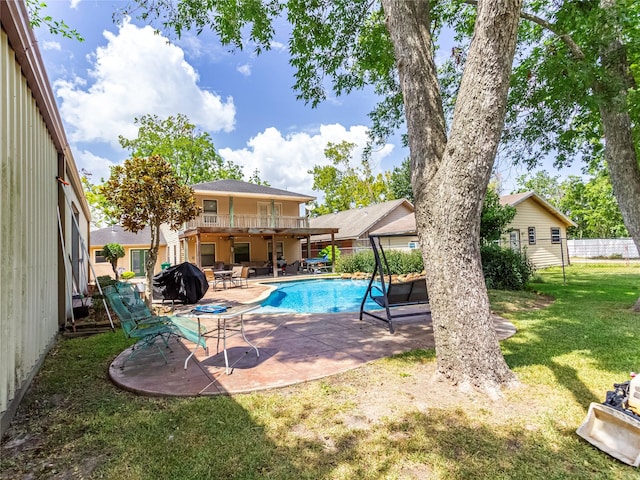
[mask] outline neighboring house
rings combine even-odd
[[[90,214],[75,164],[69,148],[60,117],[39,50],[37,41],[30,27],[24,2],[0,1],[0,190],[0,302],[0,436],[4,433],[28,387],[72,310],[71,291],[83,293],[87,290],[88,268],[86,248],[89,231]]]
[[[310,257],[318,256],[319,251],[330,245],[333,241],[342,254],[350,254],[362,249],[370,248],[368,238],[369,234],[413,214],[415,208],[407,199],[399,199],[354,209],[337,212],[312,218],[308,221],[312,228],[337,228],[338,232],[333,239],[330,235],[314,235],[311,239]],[[415,232],[415,220],[412,227]],[[404,243],[409,245],[408,241]]]
[[[528,192],[519,194],[504,196],[500,198],[501,205],[510,205],[516,208],[516,215],[507,228],[507,233],[502,238],[500,243],[504,246],[525,253],[537,268],[569,264],[566,236],[566,227],[577,225],[534,192]],[[411,213],[405,217],[374,230],[370,234],[387,235],[392,235],[384,239],[383,247],[401,249],[418,247],[418,240],[416,233],[415,215]]]
[[[97,276],[108,275],[114,276],[111,264],[102,256],[102,251],[105,245],[111,243],[121,244],[126,255],[118,260],[117,267],[123,271],[132,271],[138,276],[142,277],[146,275],[146,261],[151,239],[150,231],[148,227],[136,233],[124,230],[120,224],[91,231],[91,241],[90,254]],[[172,263],[168,255],[166,240],[161,230],[160,235],[158,257],[155,268],[154,274],[159,272],[163,262]]]
[[[568,226],[577,226],[574,222],[534,192],[527,192],[512,195],[502,196],[499,201],[503,205],[509,205],[516,208],[516,215],[510,224],[508,233],[502,237],[501,244],[515,250],[525,252],[528,257],[538,268],[568,264],[569,260],[566,230]]]
[[[315,197],[241,181],[227,179],[193,185],[197,202],[203,212],[195,219],[187,223],[181,232],[164,232],[168,245],[168,254],[173,264],[187,260],[201,268],[212,267],[220,263],[227,265],[239,264],[262,268],[269,263],[291,263],[302,258],[300,239],[308,239],[311,235],[324,234],[331,238],[339,230],[330,226],[316,228],[308,224],[308,219],[300,213],[306,203],[313,201]]]

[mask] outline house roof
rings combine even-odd
[[[91,234],[91,247],[101,247],[109,243],[117,243],[123,246],[149,246],[151,238],[150,229],[146,228],[136,233],[130,231],[124,230],[122,226],[118,225],[112,226],[92,231]],[[166,245],[167,243],[161,231],[159,245]]]
[[[407,199],[400,199],[353,209],[337,212],[316,217],[310,218],[309,223],[311,228],[324,228],[335,227],[340,230],[335,236],[335,240],[344,239],[353,239],[360,238],[393,212],[404,205],[408,210],[413,211],[413,206]],[[319,236],[313,239],[320,242],[323,239]]]
[[[275,197],[303,202],[314,201],[315,197],[294,192],[237,180],[227,179],[196,184],[191,186],[196,193],[205,194],[222,194],[226,195],[231,194],[240,194],[245,197],[250,197],[271,198]]]
[[[576,227],[577,224],[533,191],[513,194],[500,197],[500,201],[501,205],[509,205],[514,207],[528,199],[530,199],[537,203],[545,209],[551,214],[555,216],[565,223],[568,226]]]
[[[566,224],[572,226],[577,226],[574,222],[534,192],[526,192],[517,194],[502,196],[500,200],[501,205],[509,205],[514,207],[526,200],[530,198]],[[370,234],[377,235],[416,235],[416,226],[415,213],[411,213],[370,232]]]
[[[407,215],[370,232],[370,235],[416,235],[416,226],[415,213],[413,212]]]

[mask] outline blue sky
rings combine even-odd
[[[293,88],[293,70],[288,63],[286,29],[276,30],[276,40],[271,51],[255,56],[250,49],[232,52],[221,46],[211,33],[198,36],[188,33],[179,39],[154,34],[153,29],[132,19],[119,25],[112,22],[112,15],[116,9],[125,7],[127,2],[107,0],[49,0],[46,12],[57,19],[62,19],[85,38],[84,43],[54,35],[42,28],[36,30],[39,45],[78,168],[91,172],[94,183],[109,176],[109,167],[127,158],[127,153],[118,145],[118,135],[133,139],[138,134],[133,119],[150,113],[163,117],[183,113],[200,129],[210,133],[221,156],[242,166],[247,179],[255,169],[274,187],[317,196],[319,192],[312,191],[313,178],[307,172],[314,166],[328,163],[323,152],[327,142],[349,141],[358,145],[353,159],[359,163],[358,153],[367,140],[368,115],[378,99],[369,89],[339,98],[331,97],[315,109],[297,100]],[[401,146],[400,137],[396,136],[372,156],[374,172],[390,170],[408,156],[408,150]],[[506,194],[523,170],[501,164],[501,172]]]

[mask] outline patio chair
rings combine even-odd
[[[133,312],[139,311],[142,313],[150,313],[146,304],[142,299],[137,289],[133,284],[126,282],[116,282],[115,288],[120,297],[120,298],[127,308],[129,310]]]
[[[284,273],[287,275],[295,275],[298,273],[300,265],[300,261],[296,260],[291,264],[285,266],[284,269]]]
[[[120,368],[124,368],[125,364],[141,350],[154,346],[156,347],[164,360],[166,365],[168,359],[156,341],[161,340],[166,348],[169,348],[168,340],[171,335],[177,334],[177,330],[167,317],[158,317],[144,314],[140,312],[133,312],[127,308],[120,295],[115,289],[109,289],[105,291],[105,296],[111,308],[115,313],[119,319],[125,336],[136,340],[131,352],[122,364]]]
[[[234,286],[241,285],[241,277],[244,267],[241,265],[237,265],[232,267],[232,272],[230,277],[231,281]]]
[[[240,274],[237,276],[232,275],[231,279],[234,284],[234,285],[242,287],[248,287],[248,280],[250,268],[247,266],[242,266],[241,269]]]

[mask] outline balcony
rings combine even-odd
[[[185,229],[191,229],[201,227],[224,228],[283,228],[287,229],[302,228],[306,228],[308,225],[306,217],[279,216],[275,217],[268,216],[248,215],[202,214],[185,224]]]

